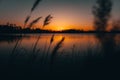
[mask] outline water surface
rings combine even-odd
[[[99,72],[108,70],[110,67],[112,71],[113,69],[111,68],[117,69],[116,66],[118,67],[119,58],[120,54],[120,35],[112,34],[99,35],[93,34],[55,34],[51,42],[51,39],[53,35],[53,34],[26,34],[18,35],[2,35],[2,37],[0,39],[0,62],[3,68],[1,68],[9,74],[10,74],[11,71],[15,75],[14,73],[18,73],[19,75],[23,73],[34,76],[38,75],[39,77],[39,74],[48,76],[53,75],[57,75],[56,73],[64,75],[68,74],[69,75],[77,75],[86,73],[91,72]],[[29,74],[31,73],[37,73],[35,74]]]

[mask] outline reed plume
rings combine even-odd
[[[50,43],[47,51],[47,55],[48,57],[48,53],[52,44],[54,40],[54,36],[56,35],[53,34],[50,40]]]
[[[31,12],[30,13],[26,18],[24,22],[24,27],[25,29],[26,25],[30,19],[31,17],[32,12],[35,10],[38,5],[39,5],[40,1],[43,1],[41,0],[36,0],[35,3],[34,2],[32,9],[31,7]]]
[[[38,17],[38,18],[34,20],[30,23],[29,28],[30,28],[35,24],[39,22],[39,20],[43,17]]]
[[[51,60],[50,62],[51,66],[52,69],[53,65],[53,64],[55,60],[56,54],[60,48],[61,48],[63,43],[65,39],[65,37],[63,37],[57,44],[54,48],[51,55]]]
[[[36,0],[35,3],[34,2],[32,9],[31,7],[31,12],[33,12],[39,4],[41,2],[39,1],[43,1],[41,0]]]
[[[54,40],[54,36],[56,35],[53,34],[50,41],[50,44],[52,44]]]
[[[36,51],[37,45],[39,41],[40,37],[41,36],[39,36],[33,48],[33,53],[37,52]]]
[[[37,46],[40,39],[40,36],[39,36],[36,41],[33,47],[32,53],[29,58],[29,62],[33,63],[36,59],[38,55],[37,55],[40,50],[41,49],[37,49]]]
[[[15,44],[14,48],[12,49],[12,53],[10,55],[10,59],[9,61],[11,64],[19,53],[17,52],[16,51],[20,44],[21,44],[22,40],[23,39],[18,39]]]
[[[54,48],[52,52],[52,54],[58,53],[57,52],[62,46],[63,41],[64,43],[65,37],[63,37],[57,44]]]
[[[25,20],[24,23],[24,28],[25,28],[27,24],[31,17],[32,16],[28,15]]]
[[[45,18],[43,26],[44,28],[45,26],[50,24],[50,22],[53,17],[50,15],[49,15]]]
[[[55,35],[53,34],[50,40],[50,44],[48,50],[49,52],[50,47],[52,44],[54,40]]]

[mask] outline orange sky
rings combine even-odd
[[[53,17],[53,18],[50,24],[51,25],[46,26],[45,29],[58,30],[71,29],[88,30],[92,30],[93,28],[92,29],[94,19],[93,19],[94,17],[92,13],[92,9],[93,5],[95,5],[96,0],[43,0],[41,3],[32,14],[32,18],[30,19],[29,23],[33,20],[41,16],[42,16],[42,18],[38,24],[34,25],[35,26],[39,27],[43,25],[43,22],[46,16],[48,16],[50,13]],[[2,2],[0,4],[0,24],[6,24],[8,22],[22,26],[24,25],[24,22],[26,17],[29,13],[32,6],[34,2],[34,0],[22,0],[18,2],[15,0],[2,0]],[[119,3],[120,1],[116,0],[114,0],[114,4],[112,14],[112,19],[118,19],[119,14],[120,12],[119,7]]]

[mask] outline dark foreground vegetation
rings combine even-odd
[[[83,52],[79,51],[78,52],[73,49],[75,48],[72,48],[72,54],[68,52],[62,51],[64,52],[59,52],[59,49],[63,47],[64,47],[64,45],[65,37],[64,37],[59,41],[56,44],[51,51],[49,50],[51,46],[51,45],[54,41],[54,35],[51,37],[49,47],[44,49],[46,51],[42,52],[41,52],[37,45],[39,41],[40,37],[38,35],[38,38],[33,46],[29,52],[26,48],[20,47],[20,46],[22,42],[22,37],[16,35],[11,37],[11,41],[15,41],[16,43],[9,54],[7,54],[3,52],[1,52],[0,57],[0,70],[1,76],[3,76],[8,79],[11,77],[14,78],[21,78],[26,79],[24,78],[31,79],[42,79],[61,78],[65,77],[69,79],[70,78],[74,78],[83,79],[81,78],[87,79],[91,78],[100,79],[108,79],[112,78],[114,79],[119,78],[120,64],[120,57],[119,59],[120,53],[120,43],[115,41],[117,35],[113,34],[109,34],[99,35],[95,34],[96,38],[97,38],[101,45],[101,47],[94,51],[93,50],[92,51],[93,47],[89,47],[87,51]],[[92,45],[91,43],[88,45]],[[8,41],[10,41],[9,38]]]
[[[120,33],[120,27],[119,22],[116,21],[115,23],[111,24],[112,25],[112,29],[108,32],[107,31],[108,26],[108,22],[109,22],[112,9],[112,1],[110,0],[97,0],[97,2],[93,9],[94,19],[94,31],[87,31],[87,32],[80,30],[82,31],[76,30],[67,30],[58,32],[54,31],[50,31],[39,29],[34,29],[36,30],[30,29],[43,17],[39,17],[31,22],[27,28],[26,26],[28,22],[31,17],[32,12],[33,12],[41,0],[36,0],[36,1],[31,9],[30,13],[27,17],[24,23],[24,28],[18,27],[14,25],[1,25],[0,28],[0,37],[1,35],[0,41],[6,41],[4,40],[12,41],[16,40],[16,43],[13,48],[9,55],[6,55],[4,52],[0,52],[0,72],[2,77],[7,78],[7,80],[11,77],[14,78],[27,78],[26,80],[38,78],[36,79],[45,79],[56,78],[56,80],[60,78],[67,77],[68,79],[72,77],[81,79],[82,78],[87,79],[96,78],[96,80],[100,79],[101,78],[106,80],[111,79],[116,80],[116,78],[119,78],[120,68],[120,44],[115,41],[117,34],[113,34],[116,33]],[[25,33],[95,33],[96,38],[97,38],[101,45],[97,52],[92,51],[92,47],[85,52],[82,52],[83,56],[79,55],[82,53],[80,51],[75,55],[74,49],[72,55],[65,55],[70,53],[65,52],[59,52],[59,50],[63,45],[64,40],[65,42],[65,37],[64,37],[53,47],[52,51],[49,50],[54,40],[55,35],[51,36],[50,43],[50,44],[47,50],[45,47],[46,52],[41,52],[40,49],[37,49],[37,45],[39,41],[40,37],[39,35],[38,38],[35,42],[34,46],[31,49],[31,51],[27,51],[25,48],[21,48],[19,47],[22,42],[22,39],[24,35],[25,37]],[[49,24],[52,17],[51,15],[48,15],[45,19],[43,23],[43,28]],[[20,33],[20,35],[9,35],[13,33]],[[105,34],[107,33],[111,33],[112,34]],[[8,34],[6,36],[5,32],[6,33]]]

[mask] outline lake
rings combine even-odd
[[[15,72],[11,74],[19,73],[15,75],[21,75],[23,72],[30,75],[35,75],[39,76],[39,74],[46,75],[46,76],[51,74],[52,75],[56,75],[56,73],[59,73],[60,76],[61,72],[63,75],[69,74],[67,75],[76,75],[88,73],[89,71],[96,72],[106,71],[106,73],[109,69],[109,68],[113,68],[113,65],[118,67],[118,63],[120,59],[119,60],[120,54],[120,35],[110,34],[101,35],[91,34],[25,34],[20,35],[18,34],[14,35],[8,34],[10,35],[2,35],[2,37],[0,39],[0,62],[2,66],[1,66],[3,70],[5,69],[8,74],[10,74],[11,70]],[[35,74],[28,74],[30,73],[37,73]],[[108,68],[108,66],[112,66],[110,67]],[[75,73],[77,74],[72,74]]]
[[[75,53],[80,53],[82,56],[82,52],[83,53],[89,50],[90,50],[94,52],[99,51],[101,51],[101,39],[97,38],[96,35],[92,34],[54,34],[54,38],[52,44],[50,43],[51,39],[51,36],[52,38],[53,34],[40,34],[42,35],[36,34],[28,34],[26,35],[13,35],[5,36],[1,37],[0,42],[1,46],[0,44],[0,52],[3,52],[0,54],[4,53],[2,54],[10,54],[14,48],[18,40],[19,40],[17,47],[17,50],[20,51],[19,49],[24,49],[29,53],[31,53],[35,44],[38,39],[38,37],[40,37],[38,43],[37,41],[36,49],[37,49],[41,50],[38,52],[42,53],[46,53],[49,47],[50,47],[49,52],[50,53],[57,44],[63,37],[65,38],[59,50],[59,53],[64,52],[69,54],[67,55],[71,55],[72,53],[77,54]],[[118,35],[114,37],[114,42],[119,46],[120,39],[119,38],[120,35]],[[109,41],[113,39],[111,37]],[[110,35],[109,35],[109,36],[113,37]],[[20,41],[20,45],[19,43]]]
[[[91,34],[85,35],[87,34],[55,34],[54,37],[54,39],[50,47],[49,53],[51,50],[52,52],[52,50],[63,37],[66,39],[63,41],[63,43],[59,51],[59,52],[64,51],[71,54],[71,53],[74,49],[75,53],[81,51],[79,52],[85,51],[89,48],[94,48],[92,49],[96,50],[95,48],[99,49],[97,48],[100,47],[99,41],[96,39],[95,35]],[[39,36],[40,36],[39,40],[37,44],[37,49],[40,49],[40,52],[44,52],[44,48],[46,52],[46,50],[49,48],[51,38],[53,34],[49,34],[35,35],[28,35],[30,34],[22,36],[21,37],[13,36],[13,39],[12,37],[10,41],[10,37],[8,40],[7,37],[3,37],[3,41],[1,38],[0,45],[1,43],[0,47],[0,51],[4,53],[5,54],[10,54],[8,53],[12,52],[12,50],[14,47],[17,41],[18,38],[19,40],[20,38],[21,42],[19,46],[19,48],[21,47],[26,49],[27,51],[31,52],[31,51],[33,48]]]

